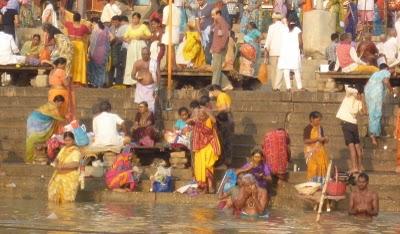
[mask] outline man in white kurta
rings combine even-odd
[[[300,90],[302,89],[301,72],[300,74],[301,62],[301,53],[300,49],[301,41],[300,42],[301,34],[301,30],[295,26],[295,22],[289,22],[289,28],[287,28],[282,40],[282,46],[280,51],[280,55],[278,61],[278,68],[282,70],[283,72],[285,84],[288,91],[291,91],[291,86],[290,71],[294,71],[294,76],[298,89]],[[290,30],[290,26],[292,29]]]
[[[383,43],[381,50],[379,51],[380,53],[385,55],[386,59],[386,64],[392,64],[396,59],[396,55],[398,52],[398,46],[396,37],[396,33],[394,29],[390,29],[388,32],[388,36],[387,40]]]
[[[4,31],[0,31],[0,65],[18,64],[26,62],[25,61],[25,56],[14,55],[20,52],[13,38],[13,36],[3,32]]]
[[[172,49],[172,63],[173,67],[176,67],[175,48],[176,45],[179,44],[179,38],[180,32],[179,28],[180,24],[181,12],[179,8],[173,4],[172,5],[172,31],[169,25],[169,11],[170,9],[168,4],[163,10],[163,16],[162,23],[165,27],[165,31],[163,35],[161,40],[162,44],[166,45],[166,46],[172,43],[173,48]],[[169,34],[171,30],[172,34],[172,39],[170,42]],[[168,46],[167,48],[167,52],[169,53],[168,48]]]
[[[271,73],[271,84],[273,90],[280,90],[283,82],[283,75],[281,70],[277,66],[281,48],[282,46],[282,40],[283,36],[287,29],[286,25],[282,23],[282,17],[280,13],[273,13],[272,17],[274,22],[273,24],[269,26],[265,43],[266,57],[267,62],[271,65],[272,69]]]
[[[109,0],[107,4],[104,7],[100,18],[101,22],[106,23],[110,23],[113,16],[117,15],[121,15],[122,11],[121,10],[117,4],[115,0]]]

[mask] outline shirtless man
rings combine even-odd
[[[377,216],[379,211],[379,202],[378,193],[368,190],[368,186],[369,178],[366,173],[360,173],[357,180],[357,185],[358,189],[356,191],[352,192],[350,196],[349,213],[351,215],[369,217]]]
[[[239,194],[235,200],[233,201],[234,205],[237,209],[241,210],[242,214],[243,215],[251,217],[260,217],[265,215],[265,211],[268,204],[268,195],[266,190],[258,186],[257,185],[256,180],[254,176],[250,174],[247,174],[242,177],[242,186],[240,187]]]
[[[155,100],[154,93],[156,87],[155,83],[157,79],[156,73],[152,73],[149,68],[150,68],[150,49],[146,47],[141,50],[142,59],[135,62],[132,69],[132,79],[137,80],[135,95],[135,103],[147,102],[150,111],[154,112],[154,104]]]

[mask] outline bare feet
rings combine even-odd
[[[375,136],[371,135],[371,140],[373,145],[376,146],[378,145],[378,143]]]

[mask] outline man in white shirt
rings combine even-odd
[[[121,15],[122,11],[121,10],[117,4],[115,0],[108,0],[108,2],[103,9],[100,20],[104,23],[110,23],[113,16],[117,15]]]
[[[386,59],[386,64],[390,64],[389,65],[395,62],[396,58],[396,54],[398,53],[398,48],[396,36],[396,32],[394,29],[390,29],[388,32],[388,37],[386,41],[384,42],[380,51],[381,54],[385,55]]]
[[[345,85],[346,94],[337,113],[336,117],[342,121],[341,125],[346,145],[350,152],[352,168],[351,168],[350,172],[354,173],[363,171],[362,164],[362,148],[361,150],[359,135],[357,121],[357,115],[363,112],[364,108],[362,98],[363,100],[362,94],[358,92],[358,90]]]
[[[281,22],[282,17],[280,13],[273,13],[272,17],[274,22],[268,29],[267,36],[264,48],[265,48],[265,63],[269,63],[272,67],[271,72],[271,83],[273,91],[279,91],[282,85],[283,81],[283,75],[282,70],[278,69],[277,65],[282,45],[282,40],[284,34],[288,27]]]
[[[100,105],[100,109],[101,113],[95,117],[94,116],[93,123],[94,141],[93,146],[103,147],[108,146],[121,146],[122,148],[123,142],[123,136],[119,134],[118,129],[120,127],[126,135],[127,132],[124,124],[124,120],[116,114],[111,113],[111,104],[107,101],[103,101]]]
[[[181,11],[175,4],[173,0],[172,9],[172,30],[170,29],[169,24],[169,11],[170,9],[168,5],[164,7],[163,12],[162,24],[165,26],[165,30],[161,40],[162,44],[166,45],[167,49],[168,54],[169,53],[168,49],[168,45],[172,42],[172,64],[174,68],[178,66],[176,64],[175,51],[175,47],[178,43],[179,45],[179,40],[180,30],[179,30],[181,15]],[[171,41],[169,35],[170,31],[172,32]]]
[[[0,65],[18,64],[26,62],[25,61],[25,56],[14,55],[20,52],[16,44],[12,35],[3,32],[3,27],[4,26],[0,25]]]

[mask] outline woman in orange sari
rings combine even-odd
[[[194,159],[194,172],[195,178],[198,184],[199,189],[203,190],[209,193],[215,193],[214,172],[214,164],[218,159],[221,152],[220,144],[218,138],[215,125],[216,125],[216,120],[209,110],[204,107],[202,107],[199,112],[197,119],[193,120],[194,127],[193,130],[193,151],[195,152]]]
[[[75,116],[75,96],[73,92],[69,78],[67,77],[65,69],[66,69],[67,60],[61,56],[53,62],[55,67],[51,72],[49,78],[49,83],[51,87],[48,94],[48,99],[49,101],[53,100],[55,96],[59,95],[63,96],[65,100],[60,109],[60,114],[65,118],[67,122],[74,120]],[[56,132],[59,133],[61,129],[59,128],[62,126],[58,126]]]
[[[323,128],[321,127],[320,122],[322,118],[322,114],[316,111],[310,113],[310,123],[304,130],[304,139],[305,149],[304,149],[307,167],[307,179],[311,181],[316,182],[323,183],[326,175],[328,163],[328,157],[325,149],[325,145],[328,141],[324,134]]]

